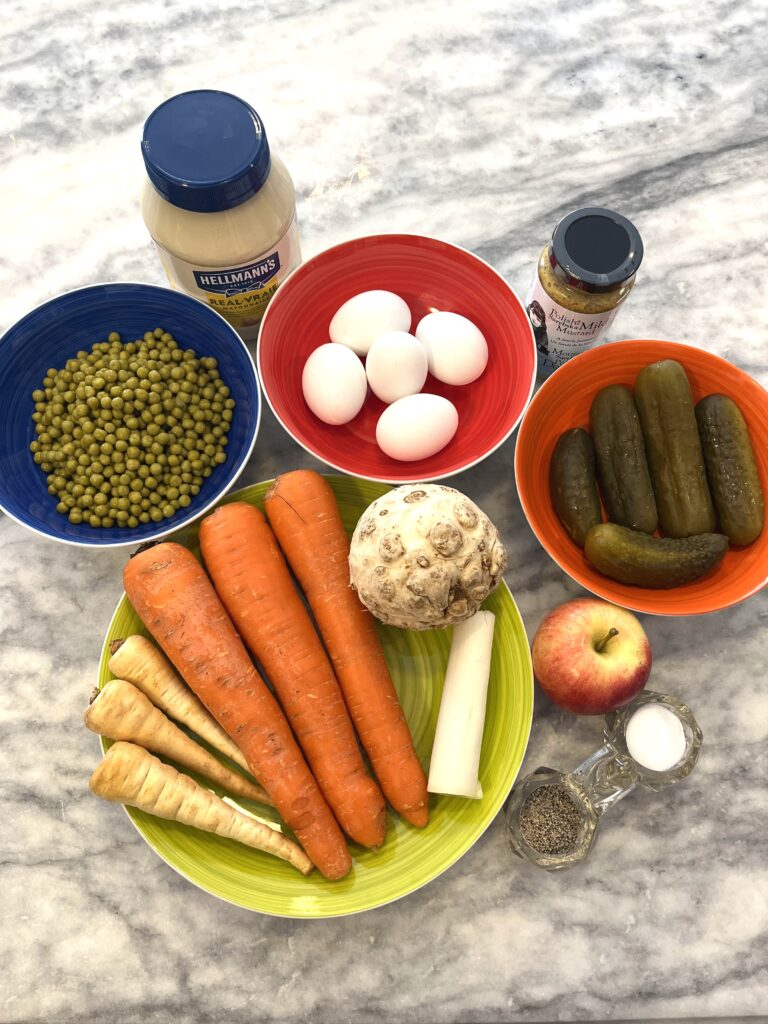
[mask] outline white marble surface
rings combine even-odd
[[[616,206],[638,223],[647,249],[639,284],[615,325],[624,336],[683,339],[724,355],[768,385],[768,324],[766,8],[760,0],[645,3],[605,0],[492,0],[219,2],[5,1],[0,29],[0,191],[2,211],[0,327],[60,290],[111,278],[163,282],[135,201],[143,173],[138,146],[142,118],[164,97],[187,88],[219,86],[252,100],[295,178],[306,255],[351,236],[392,229],[439,235],[478,251],[523,292],[539,249],[560,215],[583,204]],[[766,787],[768,593],[707,619],[644,619],[655,653],[653,685],[689,700],[706,734],[700,765],[688,783],[662,796],[636,794],[615,809],[589,865],[555,877],[527,868],[508,853],[500,819],[460,863],[421,892],[387,908],[339,921],[303,923],[257,916],[214,900],[174,875],[142,842],[119,810],[90,798],[85,784],[98,752],[79,720],[94,678],[102,637],[120,590],[121,554],[66,550],[34,537],[3,516],[0,538],[0,1022],[214,1022],[543,1021],[742,1017],[768,1019],[768,799]],[[512,555],[508,578],[531,636],[545,610],[578,592],[538,546],[523,518],[512,482],[513,442],[458,482],[500,523]],[[599,722],[562,715],[539,694],[525,768],[575,765],[599,741]],[[244,483],[308,462],[268,414]]]

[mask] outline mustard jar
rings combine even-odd
[[[600,343],[634,284],[636,272],[643,258],[643,244],[638,230],[628,219],[613,211],[597,207],[580,209],[569,214],[558,223],[549,242],[542,251],[525,305],[536,339],[539,377],[547,377],[569,359]]]

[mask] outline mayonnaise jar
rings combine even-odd
[[[301,260],[294,185],[284,164],[272,153],[260,117],[246,102],[226,92],[199,89],[172,97],[156,108],[145,123],[141,148],[147,173],[141,204],[143,218],[155,244],[171,286],[203,300],[223,315],[246,341],[255,339],[267,304],[281,282]]]

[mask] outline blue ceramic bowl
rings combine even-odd
[[[83,546],[113,547],[134,545],[166,536],[201,516],[232,487],[247,463],[256,439],[260,420],[261,404],[255,367],[248,350],[234,329],[216,312],[197,299],[166,288],[137,283],[108,283],[77,289],[50,300],[23,317],[0,338],[0,507],[19,523],[50,539]],[[167,519],[131,528],[93,528],[86,524],[75,525],[56,510],[57,499],[48,493],[46,476],[34,462],[28,445],[35,437],[32,391],[40,386],[48,367],[60,368],[81,349],[88,349],[111,331],[120,333],[124,341],[132,340],[159,326],[170,332],[182,346],[193,348],[198,355],[216,357],[221,375],[236,402],[228,438],[227,461],[214,469],[188,507]]]

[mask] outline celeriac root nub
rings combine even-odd
[[[229,792],[241,797],[272,805],[272,801],[264,789],[225,766],[170,721],[149,699],[144,693],[130,682],[123,680],[113,680],[101,690],[85,712],[84,719],[86,726],[94,732],[111,739],[128,741],[138,744],[155,753],[163,755],[217,783]]]
[[[297,844],[290,841],[279,832],[234,809],[213,793],[135,744],[121,741],[113,745],[91,775],[89,785],[93,792],[104,799],[132,806],[146,813],[174,821],[233,840],[283,859],[306,875],[312,870],[312,863]]]
[[[479,610],[473,617],[455,626],[440,706],[428,778],[428,791],[472,798],[482,798],[482,789],[477,778],[483,734],[495,619],[494,613]]]
[[[112,641],[109,669],[117,678],[129,681],[139,688],[154,704],[172,718],[188,727],[218,751],[223,753],[246,771],[250,771],[246,758],[242,752],[176,672],[169,659],[146,637],[136,634],[124,640]]]

